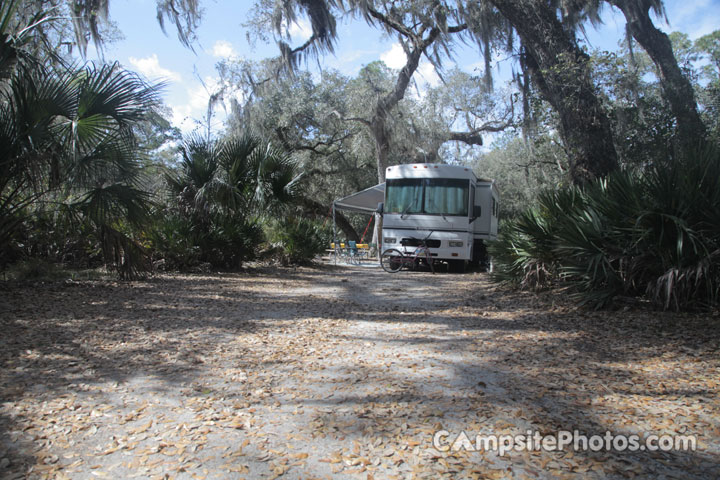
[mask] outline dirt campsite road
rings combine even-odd
[[[369,479],[444,478],[717,478],[720,474],[720,337],[717,318],[633,311],[590,313],[566,304],[562,297],[509,293],[490,284],[485,274],[454,275],[407,272],[391,275],[377,268],[327,267],[315,269],[258,269],[239,274],[159,276],[147,282],[127,283],[99,281],[0,287],[0,478],[346,478]],[[697,438],[696,451],[519,451],[472,451],[468,442],[458,441],[450,452],[432,447],[435,433],[444,448],[464,431],[474,443],[476,434],[517,435],[530,431],[549,436],[576,429],[584,435],[685,435]]]

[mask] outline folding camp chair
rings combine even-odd
[[[357,244],[355,241],[348,241],[347,246],[344,252],[346,263],[351,264],[359,264],[359,256]]]

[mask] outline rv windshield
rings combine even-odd
[[[388,213],[468,216],[469,188],[469,180],[463,179],[415,179],[392,179],[386,181],[386,191],[385,212]]]

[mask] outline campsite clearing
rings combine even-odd
[[[161,276],[139,283],[97,281],[0,287],[0,478],[378,478],[711,478],[720,475],[720,331],[716,317],[643,311],[588,312],[567,304],[561,296],[507,292],[488,283],[486,274],[440,275],[417,272],[391,276],[378,269],[337,266],[314,269],[256,269],[237,274]],[[696,437],[696,451],[509,451],[503,457],[488,451],[440,451],[432,446],[435,434],[444,448],[464,430],[474,444],[476,434],[517,435],[532,431],[548,437],[562,430],[591,435],[680,435]]]

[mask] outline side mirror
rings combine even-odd
[[[382,216],[383,214],[384,208],[384,204],[383,202],[379,202],[377,208],[376,213],[377,213]]]

